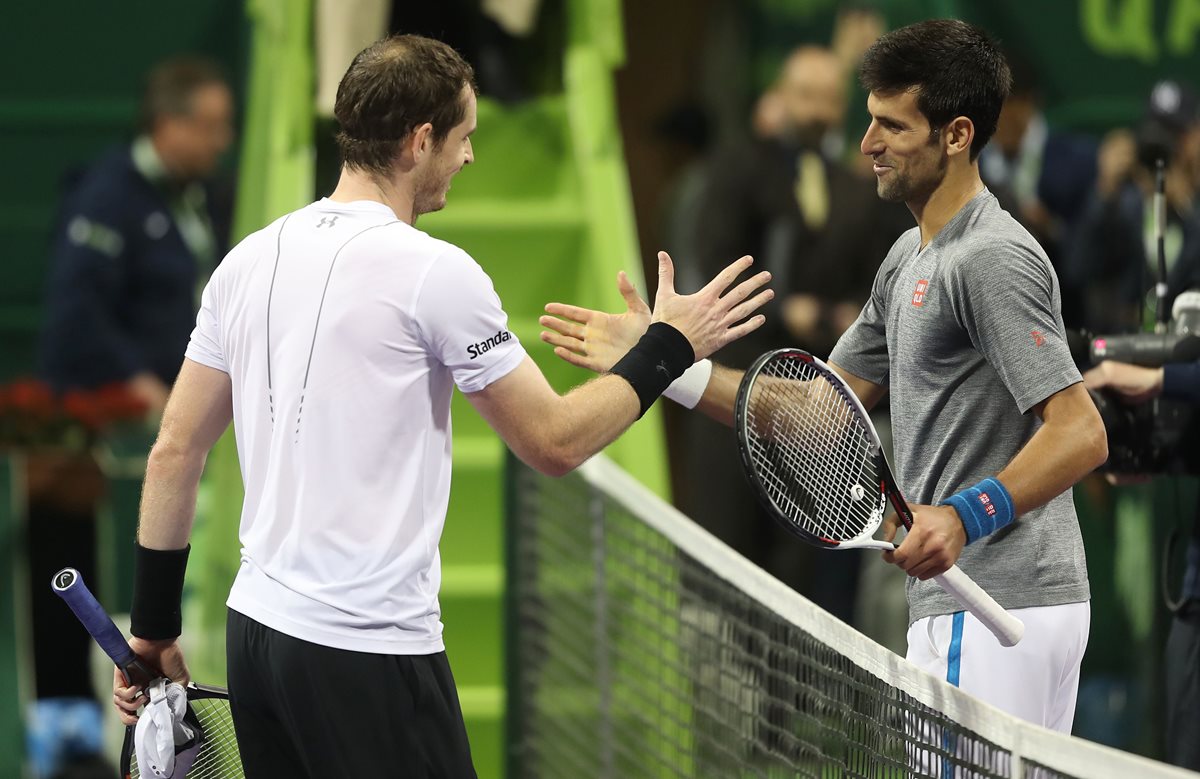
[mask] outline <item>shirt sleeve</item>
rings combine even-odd
[[[511,372],[525,359],[526,353],[516,336],[509,328],[508,320],[490,278],[470,256],[455,247],[449,247],[432,265],[418,291],[414,307],[415,320],[426,348],[432,356],[449,369],[458,388],[465,393],[477,392]]]
[[[947,281],[951,306],[957,319],[965,329],[975,349],[980,352],[995,371],[1023,414],[1054,393],[1082,380],[1067,345],[1061,315],[1057,280],[1047,259],[1031,248],[1017,243],[1001,242],[979,251],[949,269]]]
[[[858,377],[877,385],[887,387],[890,370],[886,325],[887,299],[891,279],[896,267],[895,261],[890,257],[880,267],[873,282],[871,294],[855,322],[839,339],[829,357],[829,361]]]
[[[221,266],[216,270],[203,291],[195,328],[192,332],[185,356],[195,362],[223,372],[228,373],[221,334],[218,287]]]

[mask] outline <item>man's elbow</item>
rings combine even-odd
[[[1086,448],[1087,458],[1090,465],[1088,473],[1102,465],[1108,460],[1108,446],[1106,429],[1098,413],[1097,413],[1087,427],[1086,435],[1080,439],[1086,442]]]
[[[202,470],[207,457],[207,451],[187,444],[169,435],[160,434],[150,451],[147,461],[147,472]]]
[[[525,441],[523,446],[513,448],[522,461],[542,474],[554,478],[562,477],[579,467],[594,452],[586,451],[586,447],[581,446],[577,436],[573,435],[558,436],[544,435],[534,440]]]
[[[554,478],[559,478],[566,475],[580,466],[587,458],[569,447],[562,446],[560,447],[550,447],[543,451],[535,461],[530,463],[534,468],[544,475]]]

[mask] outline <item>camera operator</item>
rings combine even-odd
[[[1157,254],[1154,236],[1153,199],[1157,161],[1164,161],[1166,216],[1164,248],[1167,267],[1167,307],[1179,292],[1195,285],[1200,276],[1200,210],[1195,199],[1200,188],[1200,102],[1191,87],[1175,81],[1161,81],[1152,90],[1143,119],[1135,131],[1117,129],[1106,138],[1099,151],[1096,187],[1068,253],[1065,271],[1068,283],[1084,291],[1085,326],[1095,332],[1118,331],[1141,327],[1142,295],[1157,277]]]
[[[1200,770],[1200,741],[1194,737],[1200,718],[1200,518],[1194,521],[1187,553],[1187,565],[1178,607],[1175,612],[1165,652],[1166,701],[1167,708],[1166,759],[1171,763],[1194,770]],[[1160,396],[1200,407],[1200,362],[1172,363],[1153,368],[1106,360],[1083,374],[1085,386],[1090,390],[1107,390],[1132,403],[1143,403]]]

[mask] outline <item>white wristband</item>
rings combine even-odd
[[[706,358],[693,364],[663,392],[664,396],[685,407],[691,409],[697,405],[703,394],[709,382],[713,368],[712,362]]]

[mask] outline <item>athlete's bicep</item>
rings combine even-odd
[[[228,373],[185,358],[164,412],[157,447],[162,444],[196,456],[204,457],[232,422],[233,415],[232,400],[232,383]]]
[[[612,441],[636,419],[639,405],[637,396],[629,382],[613,373],[598,377],[574,389],[565,396],[559,396],[548,383],[535,363],[528,357],[509,373],[480,390],[467,394],[468,400],[522,460],[544,473],[562,476]]]
[[[1033,248],[1017,243],[1000,241],[952,268],[948,275],[947,284],[951,308],[977,351],[984,357],[1012,396],[1019,410],[1024,413],[1049,396],[1082,380],[1067,345],[1061,317],[1057,282],[1049,262]]]
[[[532,358],[525,356],[524,360],[506,375],[477,391],[464,394],[475,409],[515,453],[524,460],[536,455],[541,443],[539,439],[541,428],[539,421],[560,399]]]

